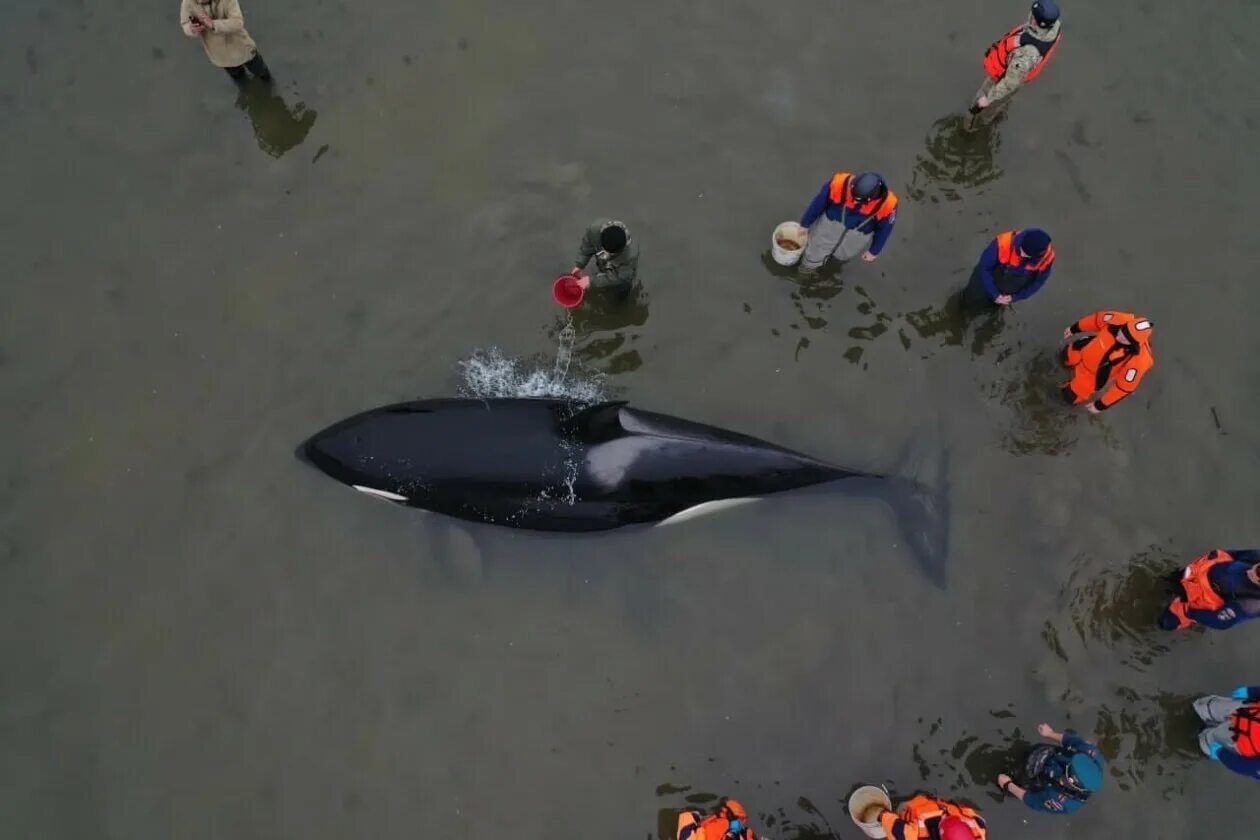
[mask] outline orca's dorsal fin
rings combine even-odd
[[[582,408],[574,413],[560,419],[560,428],[565,437],[589,444],[600,443],[614,438],[624,433],[620,418],[620,409],[627,405],[627,401],[607,401]]]

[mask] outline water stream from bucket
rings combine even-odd
[[[462,383],[459,390],[463,395],[478,398],[521,398],[530,397],[558,399],[571,403],[575,411],[585,406],[599,402],[606,398],[603,376],[581,370],[581,365],[574,371],[572,363],[577,330],[569,316],[557,334],[558,346],[555,358],[548,366],[543,359],[523,359],[506,356],[497,348],[475,351],[469,358],[459,362]],[[542,494],[534,503],[546,504],[558,501],[570,505],[576,502],[575,482],[578,475],[580,452],[578,447],[565,444],[564,475],[559,486]]]

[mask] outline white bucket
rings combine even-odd
[[[887,792],[881,787],[866,785],[859,788],[852,793],[848,801],[848,809],[851,817],[855,824],[870,838],[883,838],[887,836],[878,819],[878,815],[884,809],[892,810],[891,800]],[[875,817],[872,821],[863,819],[869,809]]]
[[[776,263],[785,266],[791,266],[798,263],[804,251],[809,232],[794,221],[786,221],[776,227],[772,236],[771,247],[772,256]],[[782,247],[779,243],[780,239],[796,244],[795,248]]]

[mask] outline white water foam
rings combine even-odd
[[[563,346],[555,362],[549,369],[535,361],[508,357],[496,348],[476,351],[467,359],[459,363],[462,380],[461,393],[466,396],[480,398],[547,397],[566,400],[581,405],[593,404],[606,398],[603,378],[596,375],[569,375],[572,350]]]

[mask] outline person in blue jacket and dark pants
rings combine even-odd
[[[1030,297],[1041,289],[1051,276],[1055,255],[1050,236],[1038,227],[1001,233],[988,246],[982,254],[962,295],[963,306],[968,312],[977,313],[1003,307]]]
[[[1205,725],[1199,736],[1199,745],[1206,755],[1234,772],[1249,778],[1260,780],[1260,686],[1239,686],[1229,697],[1207,696],[1194,701],[1194,710]]]
[[[1055,814],[1069,814],[1081,808],[1103,785],[1105,760],[1099,748],[1072,730],[1057,732],[1046,722],[1038,726],[1039,734],[1052,743],[1035,746],[1028,756],[1023,773],[1027,787],[1019,785],[1007,773],[1000,774],[997,778],[999,789],[1021,800],[1030,809]]]

